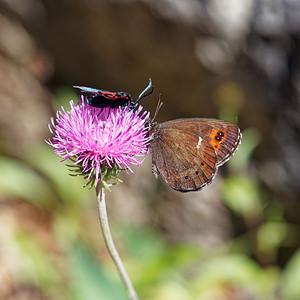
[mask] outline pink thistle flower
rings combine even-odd
[[[63,107],[56,113],[56,119],[51,118],[51,126],[49,125],[50,132],[53,134],[52,139],[46,141],[49,145],[53,147],[55,153],[65,160],[71,158],[74,166],[77,166],[86,178],[96,184],[100,181],[105,181],[109,179],[115,179],[115,175],[121,170],[133,172],[131,165],[141,166],[142,161],[137,158],[144,157],[148,152],[148,146],[151,138],[147,124],[149,120],[149,112],[143,111],[141,106],[134,110],[129,110],[129,107],[125,108],[97,108],[86,105],[83,96],[80,100],[76,105],[71,99],[70,104],[71,110],[66,112]],[[109,173],[109,169],[116,171]],[[106,176],[108,174],[112,175],[112,177]]]

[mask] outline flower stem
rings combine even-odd
[[[116,266],[122,281],[125,286],[126,287],[129,299],[134,300],[139,300],[139,299],[132,284],[119,255],[114,244],[110,230],[107,214],[105,199],[105,189],[100,181],[96,188],[98,207],[101,227],[105,242],[107,248]]]

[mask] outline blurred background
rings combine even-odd
[[[0,299],[67,300],[128,299],[104,244],[99,224],[94,190],[83,189],[84,181],[68,175],[68,169],[43,140],[50,138],[48,123],[62,105],[68,110],[70,100],[79,98],[72,85],[82,85],[113,91],[127,91],[135,99],[146,86],[150,76],[155,86],[154,93],[142,101],[142,105],[153,114],[161,92],[164,104],[156,119],[160,122],[182,117],[205,117],[220,118],[238,124],[243,133],[242,145],[232,160],[222,167],[212,184],[199,192],[183,193],[172,191],[162,179],[156,180],[151,173],[151,158],[147,157],[143,165],[130,175],[122,174],[123,183],[115,187],[107,196],[109,218],[117,247],[140,298],[144,300],[243,300],[300,299],[300,42],[300,2],[296,0],[138,0],[25,0],[0,0],[0,281]]]

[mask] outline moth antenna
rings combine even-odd
[[[135,107],[139,101],[147,96],[148,96],[153,93],[154,89],[153,85],[152,87],[152,82],[151,78],[149,78],[149,82],[147,87],[141,92],[137,99],[133,104],[133,107]],[[150,93],[149,91],[146,95],[145,93],[151,88]]]
[[[151,121],[151,123],[153,123],[160,109],[163,104],[162,99],[162,95],[163,94],[159,93],[159,98],[157,106],[153,117]]]

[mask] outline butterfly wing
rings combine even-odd
[[[217,165],[218,167],[222,165],[232,157],[240,145],[242,136],[239,128],[235,125],[229,122],[221,120],[216,119],[194,118],[187,119],[179,119],[162,123],[162,128],[170,128],[184,131],[199,136],[203,139],[210,143],[213,147],[216,153],[217,157]]]
[[[156,136],[150,145],[150,151],[152,155],[153,166],[153,170],[156,175],[161,174],[166,181],[173,189],[184,192],[187,191],[195,191],[200,189],[212,181],[216,171],[215,164],[216,166],[217,158],[215,152],[212,146],[206,141],[193,134],[179,130],[170,128],[161,128],[156,132]]]
[[[153,140],[150,145],[150,151],[152,155],[153,167],[153,171],[156,175],[161,174],[169,185],[174,189],[182,192],[199,190],[211,182],[215,175],[218,167],[225,163],[235,152],[241,140],[241,136],[238,127],[228,122],[212,119],[179,119],[159,124],[153,129],[154,135]]]

